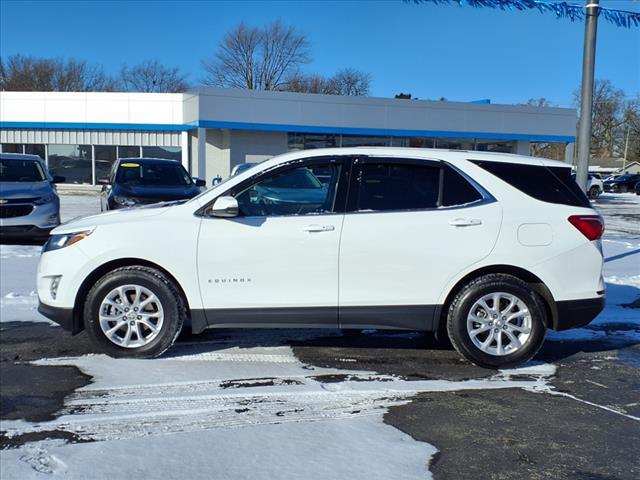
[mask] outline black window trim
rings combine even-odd
[[[195,216],[211,219],[224,219],[207,214],[207,212],[213,205],[218,198],[225,196],[234,196],[254,184],[267,178],[277,174],[292,167],[297,167],[327,163],[334,163],[342,166],[336,189],[334,208],[332,212],[314,214],[312,213],[301,215],[295,214],[271,216],[268,218],[310,217],[315,218],[325,216],[344,214],[346,208],[347,192],[352,161],[354,157],[353,155],[322,155],[324,156],[307,157],[296,159],[277,165],[256,173],[245,180],[225,190],[194,212]],[[261,218],[264,216],[247,216],[240,214],[239,218]]]
[[[468,208],[496,202],[496,200],[486,189],[460,169],[450,163],[443,160],[408,157],[364,156],[359,156],[353,160],[351,167],[351,180],[349,183],[346,210],[345,215],[376,214],[414,212],[447,211]],[[356,210],[356,192],[358,191],[356,173],[356,167],[360,164],[369,164],[372,163],[379,163],[413,165],[438,167],[440,171],[438,199],[436,207],[432,207],[412,209],[397,209],[366,211],[362,211]],[[444,175],[444,171],[447,166],[461,175],[480,194],[481,198],[472,202],[458,205],[442,206],[443,197]]]

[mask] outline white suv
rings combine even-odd
[[[563,163],[522,156],[465,151],[382,148],[347,148],[294,152],[275,157],[229,179],[193,199],[87,217],[56,228],[43,250],[38,272],[39,311],[75,334],[84,329],[103,351],[114,356],[156,357],[169,348],[183,327],[197,333],[211,327],[319,327],[423,330],[448,335],[456,349],[469,360],[484,367],[510,367],[531,359],[540,348],[547,328],[564,329],[588,324],[604,307],[601,244],[603,222],[571,177],[571,168]]]

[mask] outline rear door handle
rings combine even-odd
[[[458,227],[473,226],[482,225],[482,220],[478,219],[456,218],[458,219],[451,220],[449,223],[450,225]]]
[[[332,231],[336,228],[332,225],[325,225],[311,224],[313,225],[308,225],[303,228],[304,231],[309,232],[323,232]]]

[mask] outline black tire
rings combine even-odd
[[[533,358],[543,344],[547,321],[542,298],[526,283],[514,276],[505,274],[488,274],[473,280],[458,292],[449,306],[447,314],[447,332],[453,346],[460,354],[473,363],[481,367],[490,368],[511,368],[526,362]],[[504,292],[516,296],[523,301],[530,313],[531,319],[531,334],[522,347],[510,354],[499,356],[486,353],[474,344],[467,330],[467,318],[475,302],[483,296],[495,292]]]
[[[598,187],[596,186],[594,186],[590,188],[588,192],[588,195],[590,199],[595,199],[599,196],[600,192]]]
[[[180,333],[187,314],[184,301],[176,286],[161,272],[155,269],[143,266],[129,266],[116,269],[99,279],[88,293],[84,307],[84,324],[88,334],[93,343],[99,347],[101,351],[113,357],[152,358],[159,356],[171,347]],[[100,325],[99,316],[100,307],[103,300],[112,289],[128,284],[139,285],[151,291],[161,302],[164,313],[164,320],[160,329],[155,338],[145,345],[134,348],[128,348],[117,345],[107,338]]]

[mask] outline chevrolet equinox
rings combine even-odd
[[[197,334],[207,328],[314,327],[352,329],[396,329],[429,331],[448,336],[459,353],[477,365],[494,368],[511,367],[530,360],[542,345],[546,329],[560,330],[587,325],[604,307],[601,242],[604,223],[572,178],[570,165],[538,158],[486,152],[364,147],[292,152],[268,160],[222,182],[191,200],[157,204],[82,218],[55,228],[44,247],[38,270],[39,311],[75,334],[85,329],[98,348],[111,356],[156,357],[168,349],[184,327]]]

